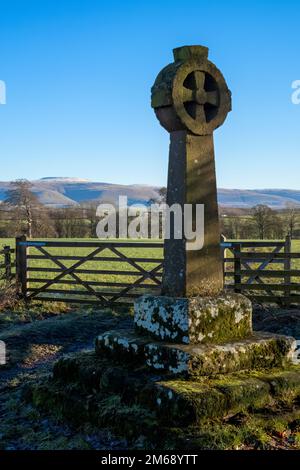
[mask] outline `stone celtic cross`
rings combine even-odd
[[[174,50],[174,62],[163,69],[159,74],[152,88],[152,106],[160,123],[170,134],[170,143],[167,200],[169,206],[177,203],[184,209],[185,204],[199,205],[204,205],[204,247],[199,250],[189,250],[187,240],[173,237],[165,241],[165,263],[163,281],[163,294],[181,297],[217,293],[223,289],[223,272],[221,256],[213,139],[213,131],[222,124],[231,108],[231,94],[221,73],[212,62],[208,61],[208,48],[201,46],[185,46]],[[195,227],[195,219],[192,224]]]
[[[223,270],[220,247],[213,140],[213,131],[222,124],[231,108],[231,94],[220,71],[209,61],[207,48],[199,46],[188,46],[173,50],[175,61],[160,72],[152,89],[152,105],[160,122],[171,134],[170,143],[167,200],[169,207],[176,202],[181,212],[185,204],[204,205],[205,211],[204,245],[198,250],[190,250],[190,236],[176,238],[175,221],[171,238],[165,240],[165,260],[162,295],[143,295],[134,301],[134,328],[109,331],[99,336],[96,345],[97,353],[134,366],[143,365],[155,372],[156,402],[159,408],[158,415],[166,407],[168,419],[170,405],[178,416],[178,403],[187,395],[186,390],[196,390],[190,402],[186,402],[188,410],[192,402],[197,404],[197,417],[212,390],[203,381],[207,376],[211,382],[214,376],[259,368],[265,369],[284,365],[295,349],[295,339],[263,332],[252,332],[252,305],[248,297],[223,290]],[[218,408],[220,399],[224,399],[223,393],[218,390],[213,407]],[[256,385],[259,395],[269,384],[264,383],[263,388]],[[175,387],[174,375],[180,375],[181,379]],[[241,401],[245,407],[244,395]],[[195,386],[200,377],[199,387]],[[190,389],[188,380],[192,380]]]

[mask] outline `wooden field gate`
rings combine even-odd
[[[62,301],[76,303],[94,303],[110,306],[116,304],[132,302],[134,298],[146,293],[160,294],[161,289],[163,266],[163,243],[159,242],[84,241],[34,241],[21,237],[16,240],[16,272],[21,294],[27,300]],[[280,241],[228,241],[223,237],[221,245],[224,259],[224,277],[226,289],[245,294],[256,303],[275,303],[286,306],[295,303],[300,303],[300,269],[297,269],[297,262],[300,258],[300,253],[292,253],[290,237]]]
[[[291,241],[288,235],[285,240],[281,241],[261,240],[263,241],[226,241],[224,238],[222,242],[224,265],[224,278],[226,288],[231,289],[238,293],[243,293],[253,301],[257,303],[274,303],[285,306],[300,303],[300,284],[299,280],[300,276],[300,269],[297,269],[297,262],[300,258],[300,253],[295,253],[291,252]]]
[[[153,242],[141,243],[137,242],[83,241],[31,241],[23,237],[16,240],[16,265],[17,277],[22,295],[27,300],[59,301],[75,303],[96,303],[109,306],[114,304],[127,302],[146,293],[159,293],[161,288],[163,263],[163,244]]]

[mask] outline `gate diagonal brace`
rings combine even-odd
[[[254,277],[253,275],[253,280],[256,280],[260,285],[264,285],[265,287],[266,292],[267,292],[272,296],[276,296],[270,288],[268,288],[267,284],[263,282],[259,275],[255,275]],[[251,271],[252,269],[249,264],[245,261],[242,261],[242,264],[246,269]],[[253,282],[249,282],[247,281],[245,285],[253,284]]]
[[[154,276],[151,274],[153,270],[149,272],[150,271],[147,271],[139,265],[133,260],[127,257],[114,247],[110,247],[110,251],[111,251],[126,262],[137,269],[139,271],[146,277],[143,278],[148,278],[150,277],[156,284],[160,285],[160,281]]]
[[[258,270],[262,270],[275,258],[270,258],[272,259],[268,259],[261,263],[257,269]],[[251,277],[245,282],[248,284],[252,283],[258,276],[259,275],[255,275]],[[282,247],[278,246],[280,247],[276,247],[270,254],[274,254],[279,253],[282,248]],[[242,263],[243,264],[247,264],[245,261],[244,263],[241,259]],[[248,267],[250,266],[248,265],[247,265]],[[252,270],[251,267],[250,270]]]
[[[136,280],[131,286],[125,288],[120,292],[112,296],[109,300],[114,302],[117,299],[122,297],[122,295],[133,289],[135,287],[136,287],[144,281],[148,276],[144,275]],[[150,271],[151,272],[147,272],[147,275],[151,273],[157,272],[162,266],[162,263],[161,263]]]
[[[95,250],[86,257],[76,263],[72,266],[68,268],[54,257],[47,252],[46,250],[41,247],[37,247],[38,250],[63,270],[64,271],[53,279],[50,280],[45,284],[39,288],[33,293],[26,298],[31,299],[40,293],[44,291],[50,286],[59,280],[67,275],[71,275],[78,283],[82,285],[88,290],[101,300],[107,303],[107,299],[97,292],[90,286],[84,281],[77,276],[73,271],[86,262],[91,260],[92,258],[105,249],[105,247],[100,247]]]

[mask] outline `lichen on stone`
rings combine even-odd
[[[143,296],[136,300],[134,322],[138,331],[150,334],[160,340],[166,341],[179,342],[187,344],[198,343],[220,343],[249,336],[252,332],[252,309],[251,302],[243,296],[239,294],[223,294],[215,297],[203,297],[177,298],[162,296]]]

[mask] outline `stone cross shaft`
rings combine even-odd
[[[167,205],[179,204],[184,215],[184,204],[191,204],[193,208],[191,226],[199,229],[196,219],[196,205],[204,205],[204,246],[195,250],[192,243],[183,236],[180,240],[175,237],[176,230],[172,218],[170,238],[165,240],[165,262],[163,280],[163,294],[176,297],[188,297],[198,295],[210,295],[220,292],[223,287],[223,268],[221,255],[213,139],[213,131],[222,124],[231,108],[231,94],[221,73],[208,59],[208,48],[201,46],[185,46],[174,50],[174,63],[170,64],[160,72],[152,88],[152,106],[160,123],[170,134],[170,142],[167,199]]]

